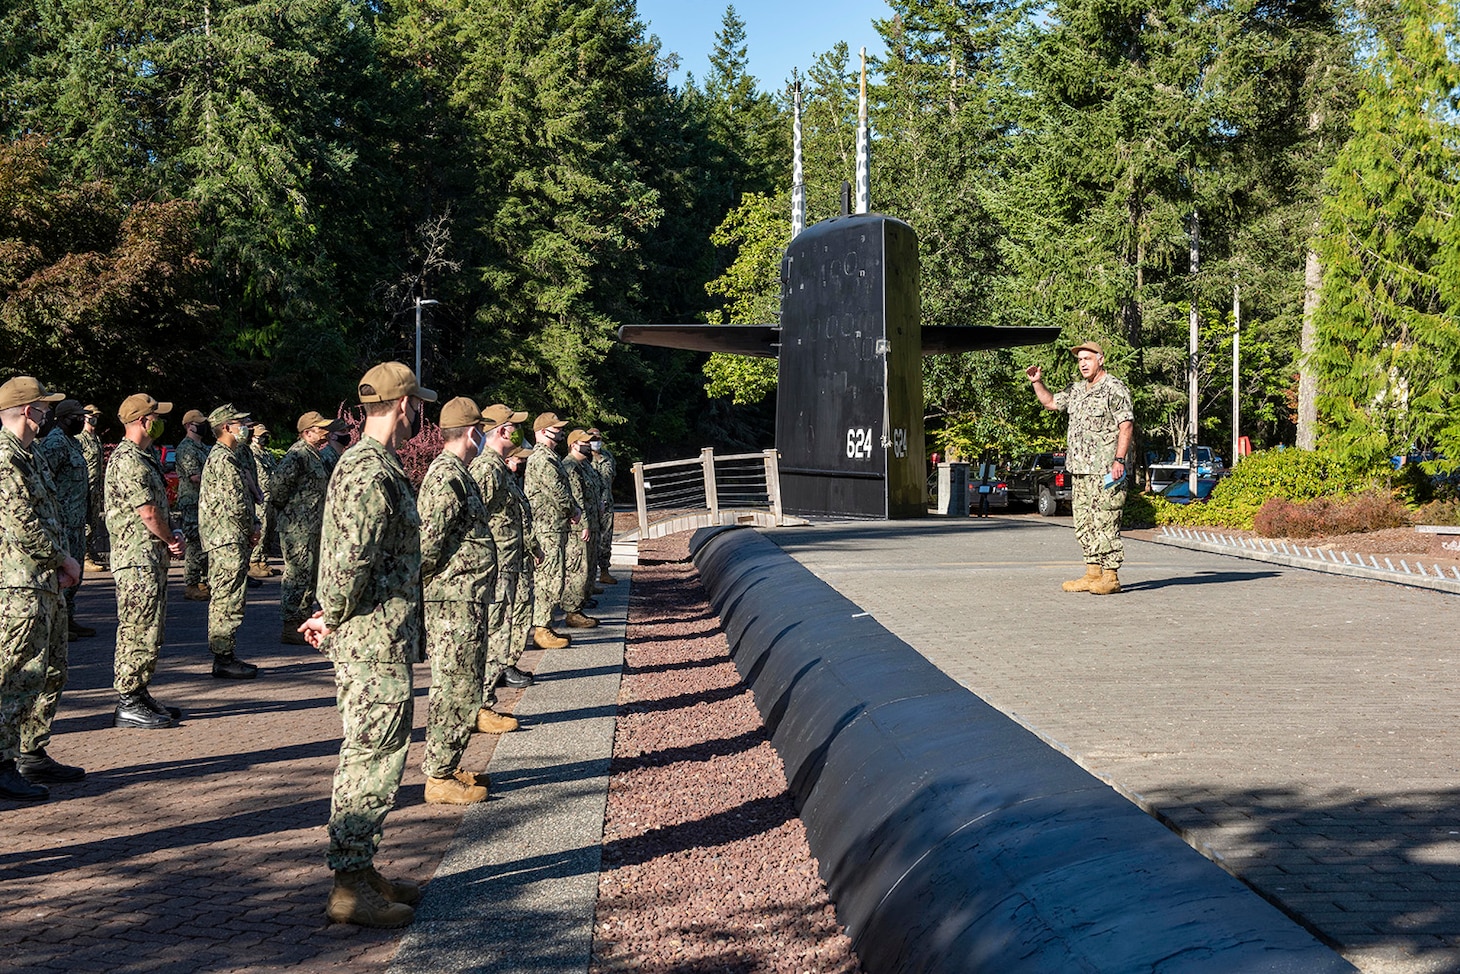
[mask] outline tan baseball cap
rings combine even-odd
[[[524,445],[518,444],[504,454],[505,458],[526,458],[532,456],[533,450]]]
[[[482,412],[475,402],[468,397],[458,397],[449,401],[443,406],[439,425],[443,429],[450,429],[481,426],[482,420]]]
[[[138,393],[125,398],[118,410],[118,418],[125,424],[133,422],[151,414],[165,415],[171,412],[174,405],[170,402],[160,402],[145,393]]]
[[[567,425],[566,421],[561,419],[554,412],[545,412],[538,415],[534,421],[533,426],[534,433],[548,429],[561,428]]]
[[[317,411],[309,411],[300,416],[296,425],[296,431],[302,433],[308,429],[317,428],[327,429],[332,432],[340,432],[348,428],[348,423],[341,418],[329,419]]]
[[[1088,351],[1098,355],[1104,355],[1103,350],[1100,344],[1092,341],[1075,346],[1071,350],[1072,354],[1077,355],[1082,351]]]
[[[184,426],[195,423],[207,423],[207,417],[200,411],[196,409],[191,409],[182,418],[182,423]]]
[[[264,423],[255,423],[253,427],[253,433],[255,437],[266,437],[270,435],[270,430]]]
[[[500,402],[487,407],[482,412],[482,418],[487,428],[492,429],[509,422],[516,424],[521,424],[529,418],[527,412],[515,411]]]
[[[0,410],[37,402],[56,403],[66,399],[63,393],[51,393],[35,377],[25,376],[17,376],[0,385]]]
[[[591,436],[583,429],[576,429],[568,434],[567,441],[569,448],[579,442],[586,442],[591,440]]]
[[[436,402],[437,391],[421,387],[414,372],[407,366],[398,362],[387,362],[375,366],[366,373],[358,385],[359,401],[364,403],[387,402],[407,396],[414,396],[428,402]]]
[[[63,399],[55,408],[55,418],[61,418],[79,415],[84,415],[84,408],[79,401],[72,399]]]

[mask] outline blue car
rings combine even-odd
[[[1160,491],[1159,495],[1172,503],[1185,505],[1192,502],[1188,479],[1184,479],[1168,485]],[[1213,487],[1219,482],[1214,478],[1198,478],[1196,502],[1207,501]]]

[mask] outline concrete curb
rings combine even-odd
[[[1153,533],[1147,540],[1159,544],[1313,571],[1333,575],[1373,580],[1460,595],[1460,581],[1425,575],[1418,575],[1354,565],[1324,561],[1295,554],[1266,551],[1195,537],[1185,537],[1175,534]],[[1211,532],[1193,532],[1203,534]]]
[[[869,974],[909,971],[1152,971],[1227,974],[1232,971],[1336,972],[1354,969],[1273,907],[1105,784],[949,677],[756,531],[713,529],[697,533],[690,549],[723,624],[733,660],[756,697],[837,912]]]
[[[546,653],[535,675],[539,681],[524,694],[515,711],[523,728],[502,737],[490,762],[490,800],[468,808],[389,969],[394,974],[491,970],[495,974],[582,974],[589,969],[602,849],[603,822],[609,779],[631,580],[621,576],[619,585],[607,586],[594,613],[602,623],[592,630],[571,630],[573,645]]]

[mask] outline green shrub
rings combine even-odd
[[[1164,504],[1169,507],[1174,506],[1164,500],[1153,495],[1137,492],[1129,492],[1122,514],[1122,527],[1126,529],[1147,528],[1157,525],[1156,503]]]
[[[1460,501],[1452,500],[1438,500],[1422,505],[1412,516],[1413,523],[1418,524],[1450,526],[1460,526]]]
[[[1246,457],[1214,487],[1207,501],[1199,504],[1174,505],[1159,498],[1154,510],[1158,524],[1204,525],[1237,529],[1252,529],[1258,512],[1266,501],[1275,498],[1295,502],[1311,500],[1321,497],[1346,496],[1374,486],[1374,480],[1335,454],[1322,451],[1287,449],[1262,451]]]

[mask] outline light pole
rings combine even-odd
[[[441,303],[434,299],[423,299],[418,296],[415,300],[415,375],[418,383],[423,381],[421,374],[422,364],[422,306],[427,305],[435,305]]]

